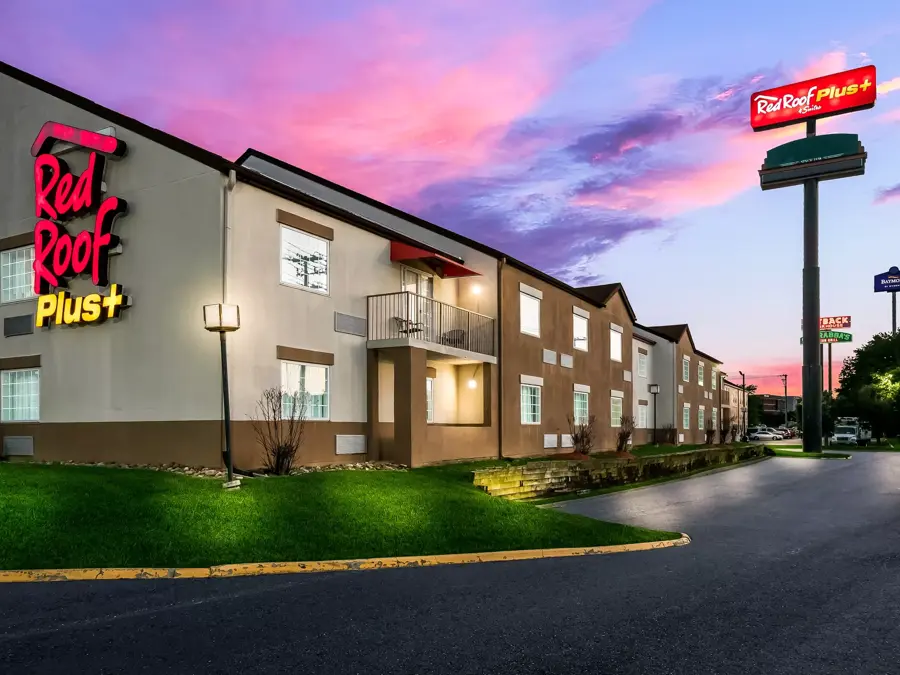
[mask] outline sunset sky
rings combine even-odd
[[[621,281],[642,324],[689,323],[698,348],[723,360],[731,376],[789,373],[790,390],[799,394],[802,243],[802,188],[760,192],[757,172],[767,149],[802,135],[802,127],[755,134],[748,129],[749,94],[755,90],[870,63],[878,67],[879,99],[875,109],[821,122],[820,130],[858,133],[869,154],[866,176],[821,185],[822,314],[852,316],[856,344],[890,328],[890,297],[872,292],[872,276],[900,263],[900,11],[896,0],[731,3],[712,0],[340,0],[208,0],[147,2],[4,0],[0,4],[0,59],[232,159],[251,146],[505,251],[572,284]],[[780,391],[778,378],[756,379],[762,391]],[[851,346],[836,345],[836,360],[851,354]]]

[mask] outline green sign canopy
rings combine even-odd
[[[862,175],[865,169],[866,153],[856,134],[828,134],[805,137],[773,148],[767,152],[765,161],[759,172],[762,190],[766,190],[795,185],[811,179],[823,180]]]

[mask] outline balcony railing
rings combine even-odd
[[[494,319],[489,317],[438,301],[431,298],[407,292],[368,296],[368,341],[410,338],[495,357]]]

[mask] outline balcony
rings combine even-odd
[[[410,292],[398,292],[367,297],[368,341],[370,347],[384,347],[421,344],[427,349],[453,357],[466,358],[476,354],[489,358],[479,360],[495,362],[496,353],[495,336],[495,319]]]

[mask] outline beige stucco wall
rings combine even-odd
[[[129,145],[126,158],[108,162],[104,180],[108,187],[107,195],[127,199],[130,213],[117,221],[113,231],[122,237],[123,254],[110,257],[109,279],[121,285],[134,302],[118,322],[75,328],[36,329],[35,335],[0,338],[0,357],[41,355],[41,422],[86,422],[221,419],[218,340],[203,329],[201,305],[221,300],[221,222],[223,177],[219,172],[119,127],[115,134]],[[42,124],[50,120],[94,131],[115,125],[0,74],[0,238],[31,232],[35,225],[32,144]],[[0,305],[0,319],[34,313],[37,300]],[[88,157],[83,150],[63,155],[75,173],[80,173]],[[89,279],[76,279],[69,285],[74,296],[95,292]],[[94,226],[92,215],[66,224],[70,235]]]

